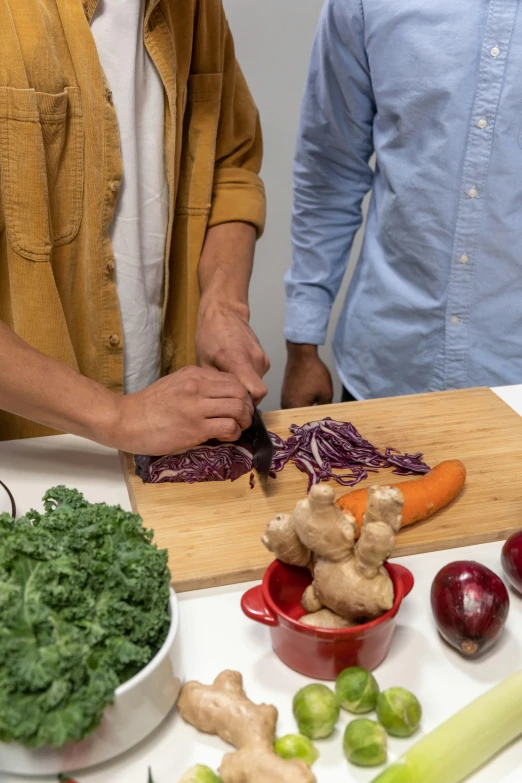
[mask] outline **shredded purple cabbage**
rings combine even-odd
[[[308,491],[313,484],[333,479],[343,486],[351,487],[367,478],[369,473],[385,468],[393,468],[393,473],[402,476],[427,473],[430,469],[422,460],[422,454],[404,454],[393,448],[388,448],[382,453],[362,437],[355,427],[350,422],[340,422],[327,418],[300,426],[294,424],[289,428],[292,434],[286,441],[274,433],[269,433],[275,446],[271,474],[274,479],[290,460],[308,476]],[[252,470],[252,443],[243,435],[239,440],[231,445],[212,440],[198,447],[159,458],[140,456],[135,457],[136,474],[146,483],[176,482],[233,481]],[[253,486],[252,475],[249,486]]]
[[[362,436],[350,422],[339,422],[328,417],[319,421],[310,422],[301,426],[293,424],[290,428],[292,434],[284,446],[288,456],[300,470],[308,475],[308,490],[314,484],[332,479],[344,486],[353,486],[367,478],[370,472],[376,472],[380,469],[394,467],[393,473],[405,475],[428,472],[430,468],[422,460],[422,454],[408,455],[388,447],[383,454]]]

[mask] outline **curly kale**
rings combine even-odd
[[[15,522],[8,514],[0,514],[0,742],[20,742],[27,747],[58,747],[69,741],[80,741],[99,725],[106,707],[113,702],[115,689],[143,668],[155,655],[165,640],[170,622],[168,612],[170,574],[168,570],[166,550],[160,550],[152,543],[153,531],[145,531],[140,517],[117,507],[90,503],[76,490],[58,486],[45,493],[43,515],[33,510]]]

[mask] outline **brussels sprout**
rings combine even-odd
[[[375,709],[376,704],[379,693],[379,687],[373,675],[368,671],[361,667],[350,667],[341,672],[336,680],[335,691],[341,706],[346,710],[352,713],[359,714],[368,713]]]
[[[290,734],[277,739],[274,745],[274,749],[277,755],[285,759],[299,759],[311,767],[319,756],[319,752],[309,739],[301,735],[294,734]]]
[[[367,767],[379,765],[385,763],[387,758],[387,738],[386,731],[375,721],[365,718],[359,718],[350,722],[346,728],[343,741],[343,747],[346,758],[355,765]]]
[[[400,687],[392,687],[381,693],[377,700],[376,710],[379,721],[389,734],[398,737],[409,737],[416,731],[420,723],[422,712],[420,703],[412,693]]]
[[[179,783],[222,783],[222,779],[212,771],[209,767],[202,765],[197,765],[186,771]]]
[[[311,739],[325,738],[331,735],[339,717],[340,707],[336,696],[331,689],[322,684],[311,684],[301,689],[295,696],[293,702],[293,713],[300,733]]]

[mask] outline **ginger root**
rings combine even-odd
[[[307,498],[297,503],[296,507],[292,515],[293,523],[298,540],[318,558],[322,557],[337,561],[343,560],[352,553],[358,529],[353,516],[345,513],[335,505],[335,495],[332,487],[322,484],[317,484],[311,489]]]
[[[218,771],[224,783],[316,783],[316,778],[306,764],[297,760],[285,760],[276,755],[273,748],[278,712],[273,705],[256,705],[246,697],[241,674],[234,671],[224,671],[217,677],[212,685],[204,685],[197,682],[189,682],[182,689],[178,706],[182,718],[200,731],[217,735],[226,742],[235,746],[238,752],[226,754]]]
[[[301,603],[304,610],[309,613],[318,613],[323,607],[323,603],[319,599],[316,594],[313,584],[306,588],[306,589],[302,597]]]
[[[353,623],[336,614],[327,608],[323,608],[319,610],[305,615],[299,619],[299,623],[314,627],[331,629],[351,627]]]
[[[300,540],[297,535],[291,514],[279,514],[269,522],[265,531],[262,541],[266,548],[275,554],[277,558],[286,563],[290,563],[294,565],[304,567],[308,566],[311,558],[311,552]]]
[[[296,553],[302,554],[295,539],[311,554],[308,564],[314,579],[303,595],[302,604],[307,614],[301,621],[312,625],[315,616],[318,627],[345,627],[343,620],[348,624],[376,618],[392,607],[394,599],[393,584],[384,564],[392,552],[396,535],[401,525],[403,497],[397,486],[369,487],[367,505],[360,535],[357,541],[357,527],[354,517],[336,506],[334,491],[330,486],[318,484],[312,487],[307,498],[299,502],[292,515],[279,515],[276,519],[284,519],[284,535],[280,534],[276,525],[269,524],[263,543],[269,538],[269,548],[281,561],[291,565],[303,565],[303,557],[294,557]],[[330,614],[321,613],[323,609],[329,610]]]
[[[304,762],[297,760],[285,760],[276,755],[272,748],[259,749],[248,747],[225,756],[219,771],[224,783],[277,783],[316,783],[316,777]]]

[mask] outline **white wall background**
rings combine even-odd
[[[268,205],[268,217],[265,235],[258,244],[255,269],[251,286],[252,324],[264,348],[270,356],[272,367],[266,379],[270,391],[262,409],[267,410],[280,408],[280,394],[286,355],[283,333],[284,321],[284,298],[283,275],[291,259],[290,226],[292,195],[292,163],[300,106],[312,43],[323,0],[224,0],[225,9],[235,40],[237,56],[260,111],[264,137],[265,151],[262,175],[266,186]],[[336,400],[340,398],[340,384],[334,371],[330,344],[331,334],[336,323],[338,310],[360,249],[361,231],[354,244],[345,281],[332,316],[328,341],[321,354],[335,375]]]

